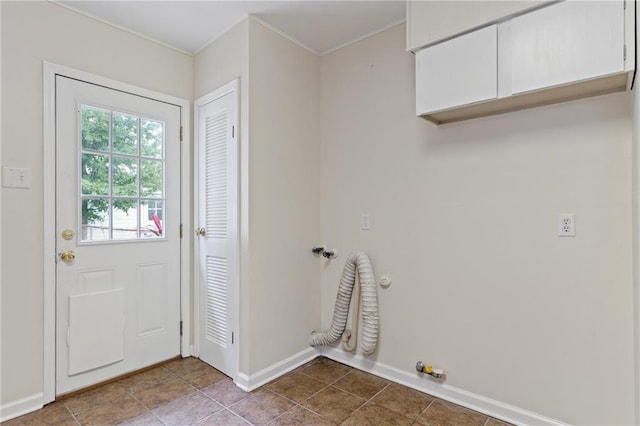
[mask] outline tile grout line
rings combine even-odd
[[[63,402],[63,405],[67,411],[69,413],[76,423],[76,424],[81,426],[81,424],[69,407]]]
[[[134,393],[131,389],[127,389],[127,392],[139,403],[153,416],[161,423],[166,426],[166,423],[152,411],[163,406],[187,397],[188,396],[197,393],[201,393],[199,389],[177,374],[167,368],[164,364],[163,366],[159,367],[163,369],[172,376],[174,376],[148,386],[141,390],[145,390],[163,383],[167,382],[173,378],[177,379],[181,381],[196,391],[194,392],[190,392],[175,399],[167,401],[152,409],[143,403],[140,399],[136,397]],[[208,396],[203,394],[206,398],[210,399]],[[215,399],[214,402],[219,403]],[[203,420],[202,418],[197,421]],[[132,419],[128,419],[128,421]]]
[[[376,404],[371,401],[376,397],[376,396],[383,392],[386,388],[390,386],[391,383],[387,383],[381,390],[376,393],[370,398],[365,400],[366,401],[362,404],[351,413],[347,418],[352,416],[357,412],[359,411],[369,403]]]
[[[389,382],[379,391],[366,401],[367,402],[373,402],[372,400],[380,394],[386,389],[390,386],[391,386],[391,383]]]
[[[430,407],[435,403],[436,399],[437,398],[433,398],[433,399],[418,415],[414,420],[414,422],[416,422],[420,424],[417,420],[419,418],[424,414],[425,414]]]
[[[297,407],[307,410],[319,416],[320,417],[329,421],[326,417],[316,412],[310,408],[303,405],[303,401],[304,402],[310,399],[316,395],[329,388],[332,387],[331,385],[307,374],[305,374],[301,371],[294,372],[301,374],[324,385],[325,386],[313,393],[303,400],[299,402],[295,401],[265,385],[265,389],[277,395],[282,397],[287,400],[293,402],[295,405],[289,409],[268,422],[267,425],[268,425],[274,422],[279,418],[283,416]],[[336,379],[330,383],[334,383],[338,381],[352,372],[348,370],[348,372]],[[309,367],[317,363],[317,361],[308,366]],[[281,379],[272,383],[275,384],[281,380]],[[303,370],[307,368],[306,366]]]
[[[315,393],[306,398],[303,402],[308,400],[325,390],[329,388],[333,388],[337,390],[342,391],[348,394],[356,397],[365,401],[357,409],[350,413],[347,418],[357,411],[366,404],[367,400],[357,395],[334,386],[334,384],[341,380],[356,370],[352,367],[344,366],[350,369],[346,373],[327,384],[303,372],[304,368],[300,373],[320,382],[321,382],[327,385]],[[332,421],[321,414],[317,412],[312,409],[301,404],[302,407],[318,415],[322,418],[332,422]],[[334,361],[332,361],[341,365],[345,365]]]

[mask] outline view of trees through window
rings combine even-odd
[[[81,109],[81,205],[82,241],[125,240],[144,238],[163,237],[164,225],[164,123],[151,119],[91,106],[83,105]]]

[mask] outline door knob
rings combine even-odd
[[[71,263],[75,258],[75,253],[71,250],[65,250],[60,253],[60,258],[63,262],[67,263]]]
[[[195,231],[196,236],[206,236],[206,229],[204,228],[197,228]]]

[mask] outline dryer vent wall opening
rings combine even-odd
[[[362,328],[362,335],[360,341],[360,350],[364,356],[370,355],[376,350],[379,328],[379,319],[375,277],[369,257],[363,252],[355,251],[348,256],[343,271],[336,300],[332,322],[329,329],[319,332],[312,332],[309,341],[310,346],[325,345],[330,344],[340,339],[345,330],[352,296],[356,279],[356,271],[359,277],[361,302]],[[353,334],[357,334],[358,330],[353,330]]]

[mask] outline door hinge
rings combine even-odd
[[[179,330],[180,328],[180,336],[184,335],[183,334],[183,321],[180,321]]]
[[[180,224],[180,228],[179,233],[181,240],[183,237],[183,224]]]
[[[232,126],[232,138],[235,137],[235,126]]]
[[[180,140],[182,143],[183,139],[183,128],[184,127],[180,126]]]
[[[234,344],[234,332],[232,332],[231,337],[231,343]]]

